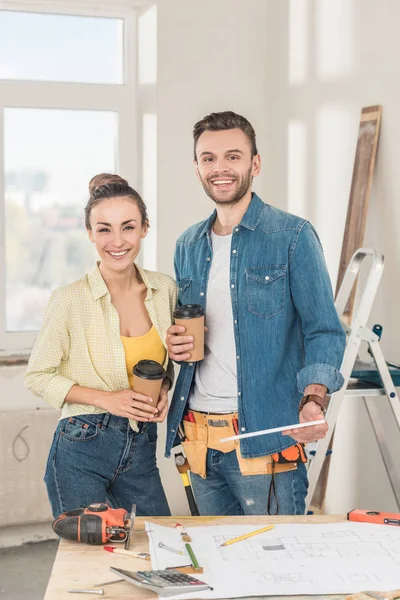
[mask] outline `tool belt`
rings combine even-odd
[[[206,465],[208,449],[214,449],[226,453],[236,451],[238,461],[241,474],[245,476],[254,475],[263,475],[268,474],[272,475],[297,469],[297,462],[307,462],[303,444],[297,444],[278,453],[266,456],[251,458],[242,458],[240,451],[240,440],[235,440],[227,442],[220,442],[222,438],[238,435],[238,413],[220,414],[211,414],[194,411],[190,411],[184,416],[180,430],[181,443],[190,466],[190,471],[206,479]]]

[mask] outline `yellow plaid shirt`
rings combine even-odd
[[[104,391],[117,391],[129,388],[124,349],[120,335],[120,325],[118,313],[111,302],[110,293],[96,263],[87,275],[76,282],[55,290],[51,295],[42,326],[32,351],[25,376],[25,385],[36,395],[41,397],[53,407],[62,409],[61,418],[90,413],[101,413],[106,411],[93,406],[64,403],[64,399],[74,384]],[[136,266],[147,288],[145,306],[164,346],[167,328],[172,324],[172,316],[177,300],[177,289],[174,280],[167,275],[145,270]],[[164,364],[168,377],[173,381],[174,369],[167,352]],[[137,421],[131,420],[130,425],[137,431]]]

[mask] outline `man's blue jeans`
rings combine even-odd
[[[54,518],[64,511],[69,510],[95,502],[107,502],[114,508],[124,508],[129,512],[134,502],[137,506],[137,514],[145,516],[169,516],[170,512],[165,494],[161,482],[156,460],[157,424],[141,424],[139,434],[133,431],[126,418],[118,417],[107,414],[87,414],[61,419],[55,432],[47,463],[45,480]]]
[[[304,514],[308,483],[305,465],[299,462],[297,470],[275,474],[275,495],[271,494],[270,506],[268,507],[269,492],[272,479],[272,475],[259,475],[245,476],[241,475],[235,450],[226,454],[214,449],[208,449],[206,479],[195,474],[191,474],[192,487],[200,515],[259,515],[278,514],[299,515]]]

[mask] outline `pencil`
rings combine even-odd
[[[106,545],[105,547],[104,545],[104,550],[111,552],[115,554],[121,554],[131,556],[135,558],[137,558],[150,561],[151,559],[150,554],[146,552],[135,552],[124,549]]]
[[[269,525],[269,526],[254,531],[234,538],[225,542],[220,545],[223,546],[227,546],[240,541],[247,539],[251,537],[262,533],[270,530],[274,528],[274,525]]]
[[[175,527],[177,528],[180,533],[181,537],[184,542],[188,542],[192,541],[191,537],[189,536],[183,526],[179,523],[177,523]]]
[[[198,562],[196,558],[192,548],[190,544],[189,543],[185,543],[185,547],[188,553],[191,560],[192,564],[195,569],[200,569],[199,563]]]

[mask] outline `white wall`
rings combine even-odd
[[[196,121],[211,112],[231,110],[244,114],[252,123],[259,135],[261,148],[268,117],[265,110],[265,99],[267,76],[265,65],[266,46],[265,35],[267,4],[266,0],[252,0],[245,3],[241,0],[207,0],[186,2],[188,0],[162,0],[158,6],[159,47],[158,118],[159,139],[158,144],[158,196],[159,200],[158,219],[159,242],[158,247],[158,269],[172,273],[171,259],[176,239],[183,229],[209,215],[214,207],[212,202],[203,192],[195,177],[193,165],[192,129]],[[260,175],[255,185],[256,189],[263,189],[264,175]]]

